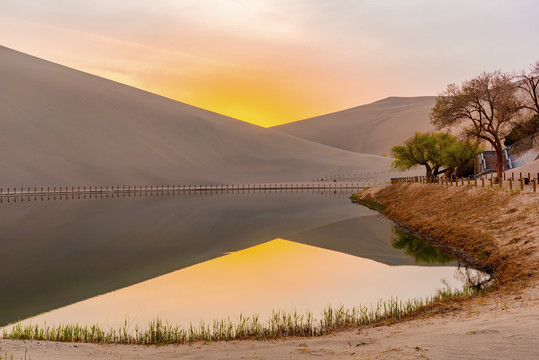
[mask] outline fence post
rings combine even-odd
[[[483,189],[485,184],[484,183],[484,178],[482,177],[481,179]]]
[[[520,186],[521,190],[524,190],[524,182],[522,178],[520,178],[519,182],[520,180]]]
[[[513,182],[511,178],[509,178],[509,189],[512,190],[512,184]]]
[[[535,194],[536,190],[537,179],[534,179],[533,182],[533,191]]]

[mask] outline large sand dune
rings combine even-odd
[[[0,46],[0,186],[55,186],[252,182],[303,181],[316,177],[341,172],[387,170],[390,161],[381,157],[353,153],[329,147],[246,123],[40,59]]]
[[[400,143],[417,131],[430,131],[434,129],[429,120],[429,114],[436,97],[428,96],[423,97],[391,97],[369,104],[312,118],[277,126],[272,128],[277,131],[331,146],[356,152],[383,155],[389,155],[391,147]]]

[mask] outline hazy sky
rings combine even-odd
[[[265,126],[297,120],[367,103],[389,96],[436,95],[452,82],[458,83],[486,71],[501,69],[507,71],[522,70],[539,59],[538,33],[539,0],[262,0],[94,0],[86,1],[64,0],[33,1],[27,0],[0,0],[0,44],[27,53],[240,119]]]

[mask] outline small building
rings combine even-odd
[[[539,158],[539,132],[529,136],[510,146],[503,149],[503,171],[509,170],[518,167],[522,166]],[[477,176],[485,175],[491,173],[496,172],[497,159],[496,158],[496,151],[492,150],[486,150],[474,157],[474,175]]]

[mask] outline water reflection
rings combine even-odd
[[[208,192],[195,195],[175,192],[144,196],[97,197],[67,201],[30,201],[3,203],[0,207],[0,258],[0,325],[19,320],[132,285],[220,257],[224,254],[254,247],[277,238],[283,238],[302,244],[373,260],[388,265],[415,265],[415,260],[391,246],[392,223],[369,209],[355,205],[346,200],[346,194],[337,192],[284,192],[238,193],[229,192]],[[310,265],[312,273],[328,267],[322,258],[319,263]],[[316,277],[297,279],[297,283],[318,281]],[[328,279],[320,283],[323,288],[336,281]],[[343,277],[352,285],[356,279]],[[244,269],[248,275],[256,270]],[[268,287],[266,293],[275,291]],[[291,264],[297,263],[291,257]]]
[[[267,319],[273,309],[304,312],[310,309],[317,317],[326,305],[353,307],[360,304],[368,305],[376,303],[380,298],[388,299],[393,295],[403,300],[416,297],[428,297],[444,286],[456,287],[462,285],[454,277],[455,267],[389,266],[375,261],[333,251],[280,239],[271,241],[226,255],[112,292],[76,303],[27,320],[25,323],[53,325],[57,324],[76,323],[87,325],[98,323],[105,328],[122,326],[127,315],[132,330],[136,325],[144,327],[158,316],[170,323],[187,326],[191,323],[197,326],[200,320],[210,323],[215,319],[231,318],[234,322],[240,313],[247,315],[260,314],[261,319]]]
[[[441,249],[431,245],[407,232],[397,226],[392,226],[393,239],[391,245],[394,249],[403,250],[405,254],[413,257],[418,264],[447,264],[455,261],[456,260],[446,253]]]
[[[105,293],[218,257],[225,253],[245,249],[279,237],[372,259],[392,265],[414,264],[414,260],[390,246],[391,223],[370,210],[351,204],[341,193],[287,192],[261,193],[206,193],[194,195],[175,193],[171,196],[131,196],[88,198],[82,200],[5,202],[0,207],[0,265],[0,325]]]

